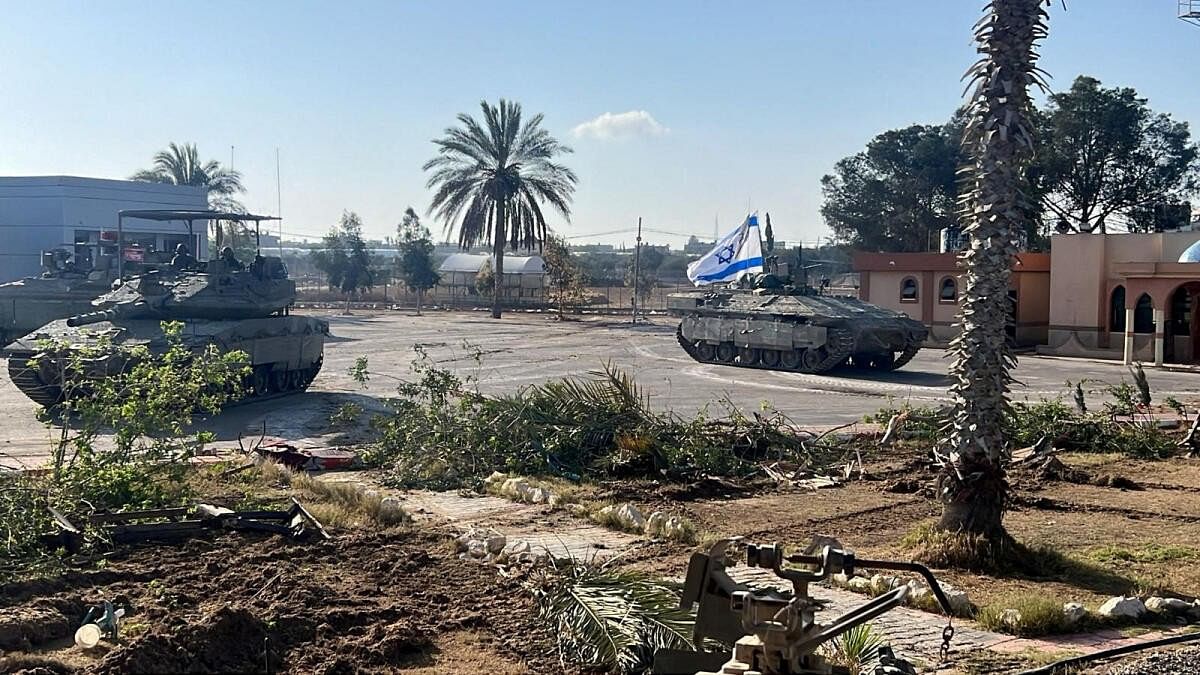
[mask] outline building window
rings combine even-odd
[[[1125,289],[1123,285],[1119,285],[1112,290],[1110,306],[1110,330],[1113,332],[1123,333],[1125,329]]]
[[[915,278],[909,277],[903,280],[901,285],[900,302],[918,302],[918,285]]]
[[[956,280],[952,277],[946,277],[941,282],[939,290],[939,302],[952,303],[957,302],[957,285]]]
[[[1143,293],[1138,299],[1134,315],[1134,333],[1155,333],[1153,313],[1153,302],[1151,298],[1148,294]]]

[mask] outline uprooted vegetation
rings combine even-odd
[[[648,400],[629,375],[609,365],[584,377],[573,377],[527,386],[510,395],[485,395],[472,386],[472,380],[436,366],[420,348],[412,366],[417,379],[400,384],[390,412],[372,420],[380,438],[363,454],[366,462],[386,469],[390,485],[442,489],[477,485],[494,471],[533,476],[560,476],[571,480],[651,477],[677,479],[706,475],[745,476],[757,471],[763,461],[776,461],[799,467],[819,467],[833,462],[845,452],[814,442],[814,437],[797,429],[785,415],[767,407],[748,416],[726,401],[724,414],[714,418],[704,411],[690,418],[653,410]],[[365,376],[365,364],[360,358],[360,373]]]

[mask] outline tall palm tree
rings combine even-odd
[[[499,318],[505,244],[530,249],[546,240],[547,230],[542,204],[548,204],[567,219],[577,178],[569,168],[554,161],[555,156],[572,152],[542,128],[543,115],[537,114],[522,123],[521,105],[501,99],[496,107],[481,101],[483,124],[465,113],[457,115],[459,126],[447,128],[442,138],[433,140],[439,153],[424,165],[425,171],[431,171],[426,187],[436,190],[430,208],[449,230],[458,227],[460,246],[465,249],[485,241],[492,243],[495,260],[492,317]]]
[[[1003,423],[1009,410],[1010,369],[1016,361],[1006,334],[1012,306],[1008,293],[1011,267],[1028,202],[1020,188],[1022,175],[1033,156],[1030,85],[1045,86],[1036,67],[1036,42],[1047,35],[1045,0],[991,0],[984,9],[985,16],[975,27],[975,38],[982,58],[966,72],[975,89],[967,106],[967,121],[963,142],[970,160],[962,172],[964,179],[963,219],[970,244],[960,256],[966,273],[959,319],[961,334],[952,344],[951,391],[954,401],[953,419],[939,483],[944,505],[939,530],[982,538],[986,544],[1007,544],[1010,540],[1002,524],[1007,488],[1002,462],[1007,449]]]
[[[232,196],[245,191],[241,181],[241,174],[235,170],[223,168],[216,160],[201,163],[196,145],[192,143],[177,144],[172,141],[166,149],[154,155],[152,168],[139,171],[132,176],[130,180],[202,187],[207,188],[209,207],[215,210],[238,213],[245,212],[244,206]],[[228,229],[230,238],[235,240],[241,234],[235,230],[232,222],[223,227],[220,222],[213,222],[216,245],[221,247],[223,230]]]

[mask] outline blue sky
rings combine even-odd
[[[282,155],[284,232],[320,235],[347,209],[358,211],[372,236],[390,234],[406,206],[429,207],[421,166],[432,154],[431,140],[462,111],[476,112],[479,100],[507,97],[546,117],[546,126],[577,150],[567,161],[581,177],[571,222],[553,225],[576,240],[631,244],[638,215],[654,231],[711,236],[715,217],[726,230],[750,208],[771,212],[780,239],[811,241],[829,235],[820,218],[819,178],[880,131],[916,122],[942,122],[962,100],[961,74],[974,58],[969,29],[979,15],[982,0],[794,0],[779,2],[558,1],[494,2],[130,2],[4,2],[0,28],[0,175],[65,174],[121,178],[142,167],[169,141],[196,141],[203,156],[230,162],[245,175],[247,207],[275,212],[275,147]],[[1200,88],[1195,87],[1200,28],[1176,19],[1176,0],[1069,0],[1066,13],[1056,0],[1042,62],[1057,90],[1083,72],[1111,85],[1134,86],[1157,109],[1188,121],[1200,118]],[[684,237],[650,233],[649,240],[681,243]],[[588,127],[575,128],[606,113],[619,116]]]

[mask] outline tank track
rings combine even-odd
[[[62,402],[63,394],[60,387],[45,382],[36,368],[28,367],[28,360],[33,357],[19,356],[9,356],[8,361],[8,371],[11,380],[18,389],[37,404],[46,407],[52,407]],[[248,388],[251,393],[226,403],[225,408],[283,397],[305,391],[312,383],[321,370],[323,359],[316,362],[308,368],[300,372],[294,386],[282,391],[268,391],[255,395],[252,389]]]
[[[694,344],[682,335],[682,326],[678,326],[676,334],[680,346],[697,362],[774,371],[814,374],[828,371],[843,363],[851,356],[854,345],[854,336],[847,331],[832,328],[827,331],[826,356],[816,366],[806,367],[802,364],[796,368],[789,368],[782,366],[766,366],[759,359],[752,363],[740,363],[740,357],[734,362],[721,361],[715,358],[705,359],[699,355]]]
[[[46,407],[50,407],[60,402],[62,397],[62,390],[57,386],[46,383],[42,378],[38,370],[28,365],[29,357],[13,355],[9,357],[7,366],[10,379],[19,390],[36,403]]]
[[[890,370],[896,370],[908,363],[920,350],[922,346],[922,342],[910,340],[906,342],[904,349],[895,359]]]

